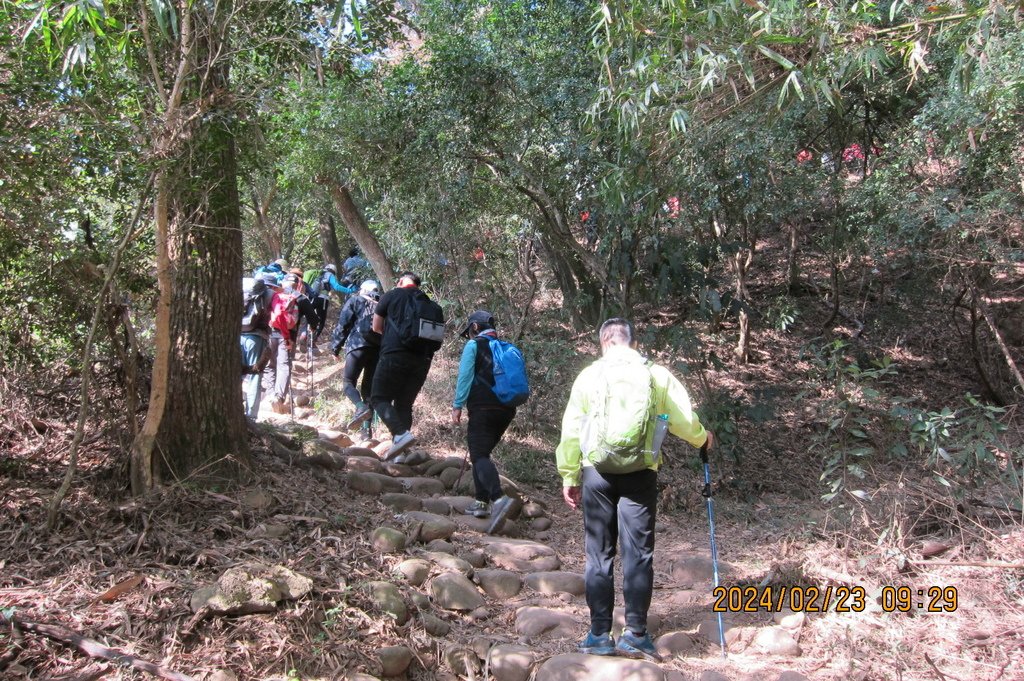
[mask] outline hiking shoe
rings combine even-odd
[[[473,516],[477,518],[486,518],[490,516],[491,512],[489,503],[484,501],[476,500],[464,510],[464,514]]]
[[[405,433],[395,436],[385,458],[385,462],[391,460],[410,446],[416,442],[416,436],[410,431],[406,431]]]
[[[614,642],[610,634],[607,633],[596,637],[592,632],[588,632],[586,638],[578,645],[578,649],[581,653],[608,656],[614,655],[616,650]]]
[[[502,526],[513,505],[513,499],[506,495],[503,496],[491,504],[491,521],[486,534],[492,534]]]
[[[271,402],[271,407],[274,412],[278,414],[287,414],[289,410],[282,397],[275,397]]]
[[[621,656],[637,659],[646,658],[655,662],[661,662],[661,656],[657,653],[650,635],[646,633],[641,636],[633,633],[625,628],[615,645],[615,653]]]
[[[351,431],[365,422],[372,416],[373,412],[371,408],[367,405],[364,404],[357,409],[355,413],[346,426],[347,430]]]

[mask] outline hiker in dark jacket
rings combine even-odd
[[[351,296],[343,307],[332,337],[332,351],[336,358],[345,362],[343,376],[343,389],[345,396],[356,406],[354,415],[347,425],[349,431],[364,423],[364,434],[367,438],[371,435],[369,424],[373,413],[368,404],[380,350],[380,335],[372,331],[372,319],[381,292],[376,281],[368,280],[361,284],[358,295]],[[356,388],[360,375],[362,375],[361,388]]]
[[[376,308],[373,319],[373,330],[382,335],[380,356],[371,391],[371,406],[387,427],[392,437],[392,445],[385,456],[386,460],[400,460],[401,453],[415,442],[416,438],[411,429],[413,404],[427,377],[434,354],[433,350],[411,350],[406,347],[399,328],[402,316],[418,297],[421,280],[417,274],[406,272],[399,276],[397,287],[383,295]]]
[[[452,423],[460,424],[463,407],[468,408],[467,441],[472,469],[476,500],[464,512],[479,518],[492,517],[487,533],[492,533],[499,528],[512,507],[513,500],[503,493],[498,472],[490,456],[516,414],[516,408],[503,405],[494,392],[494,362],[489,339],[498,337],[493,316],[486,310],[477,310],[471,314],[461,336],[468,339],[461,357],[452,412]]]
[[[326,323],[330,301],[330,293],[334,291],[342,295],[350,295],[355,293],[357,289],[353,286],[349,286],[337,278],[336,266],[329,263],[324,266],[320,275],[311,283],[309,295],[319,317],[319,322],[315,327],[311,326],[312,332],[312,337],[307,339],[312,347],[314,354],[318,354],[317,343]]]

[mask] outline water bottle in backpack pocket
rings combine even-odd
[[[669,426],[668,418],[668,414],[659,414],[656,418],[654,424],[654,432],[651,449],[653,457],[654,463],[659,463],[660,459],[660,453],[664,440],[667,435]]]

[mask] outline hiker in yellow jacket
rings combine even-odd
[[[591,616],[591,630],[578,648],[585,653],[658,659],[646,623],[652,595],[657,491],[657,470],[659,463],[658,416],[669,432],[697,447],[714,445],[714,435],[705,429],[694,412],[686,389],[667,369],[644,359],[637,351],[633,325],[625,319],[612,318],[600,326],[601,358],[583,370],[574,383],[563,418],[561,439],[556,452],[557,467],[563,482],[563,498],[574,510],[582,505],[586,548],[585,593]],[[621,529],[625,627],[617,643],[611,637],[614,594],[613,563]]]

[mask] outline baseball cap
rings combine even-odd
[[[297,285],[299,281],[299,277],[294,274],[287,274],[282,280],[281,285],[287,288],[289,285],[293,288]]]
[[[475,310],[469,317],[466,326],[459,335],[465,338],[468,337],[471,326],[475,323],[492,328],[494,327],[495,323],[493,316],[491,313],[485,310]]]

